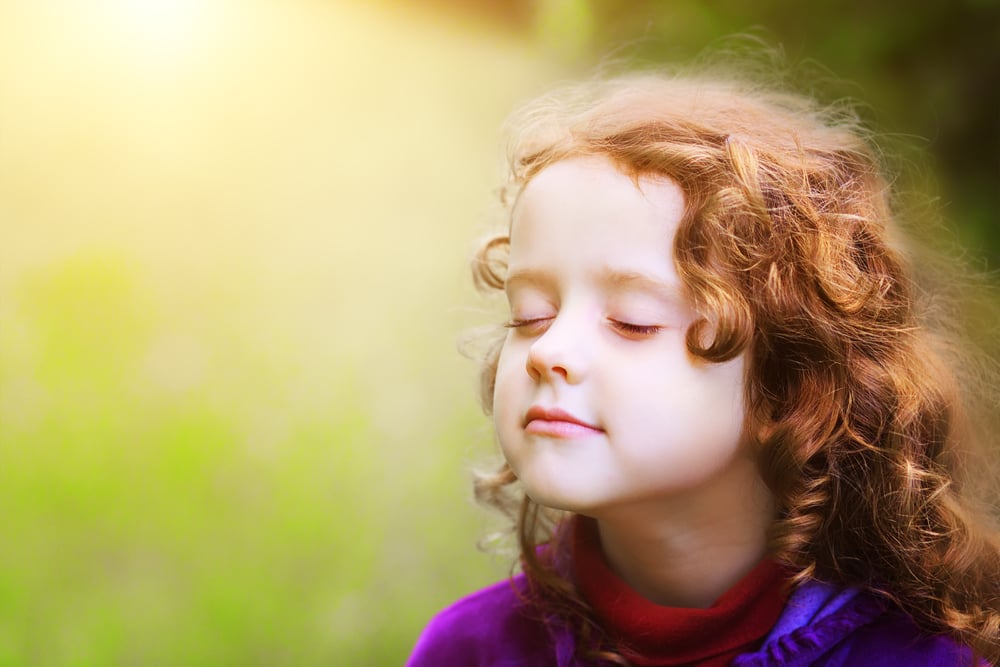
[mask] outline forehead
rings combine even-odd
[[[511,224],[510,270],[514,273],[551,267],[566,272],[595,271],[607,268],[622,274],[645,273],[661,280],[675,281],[672,257],[674,233],[684,213],[685,201],[681,187],[672,179],[654,176],[634,178],[623,173],[607,158],[589,156],[563,160],[543,169],[525,187],[514,208]]]
[[[684,194],[677,182],[665,175],[642,175],[635,177],[626,174],[609,158],[599,155],[570,157],[556,162],[539,171],[524,187],[514,207],[514,219],[525,206],[542,206],[561,200],[559,205],[565,205],[569,199],[578,199],[585,193],[591,194],[590,203],[599,200],[610,205],[624,205],[634,210],[639,198],[644,199],[649,211],[671,218],[679,219],[683,214],[685,202]]]

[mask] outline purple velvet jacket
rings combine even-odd
[[[735,667],[793,666],[862,667],[947,667],[973,664],[970,651],[946,637],[923,634],[909,618],[884,600],[854,589],[840,589],[814,580],[794,590],[777,622],[757,652],[741,654],[731,664]],[[514,589],[525,589],[524,575],[518,575],[511,581],[500,582],[464,598],[439,613],[423,631],[406,667],[596,667],[574,658],[575,640],[569,629],[544,624],[521,600]]]

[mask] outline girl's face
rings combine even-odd
[[[671,257],[675,230],[684,210],[684,195],[674,180],[642,177],[637,185],[605,158],[589,157],[564,160],[541,171],[525,188],[513,214],[507,285],[512,320],[499,360],[494,399],[495,424],[503,454],[531,497],[543,505],[600,517],[602,512],[644,501],[683,500],[721,484],[735,468],[745,470],[749,460],[742,451],[744,358],[720,364],[706,363],[688,354],[684,334],[698,316],[684,297]]]

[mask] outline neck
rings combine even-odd
[[[596,516],[602,549],[610,568],[643,597],[664,606],[705,608],[711,605],[750,571],[766,554],[766,531],[773,518],[773,504],[770,494],[749,461],[751,469],[734,471],[710,487],[674,498],[619,507]]]

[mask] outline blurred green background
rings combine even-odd
[[[851,82],[849,93],[871,104],[862,111],[880,128],[917,137],[944,211],[975,262],[996,268],[1000,252],[997,224],[1000,135],[1000,24],[996,2],[915,3],[651,2],[612,3],[608,0],[361,2],[310,0],[0,0],[0,665],[399,665],[431,613],[461,594],[506,574],[509,562],[476,551],[476,541],[498,524],[471,502],[468,470],[494,456],[490,428],[476,406],[476,366],[455,352],[459,333],[496,317],[471,290],[465,263],[476,239],[495,224],[499,125],[512,107],[558,80],[590,71],[608,52],[643,62],[689,58],[723,35],[749,30],[784,48],[790,60],[815,59]]]

